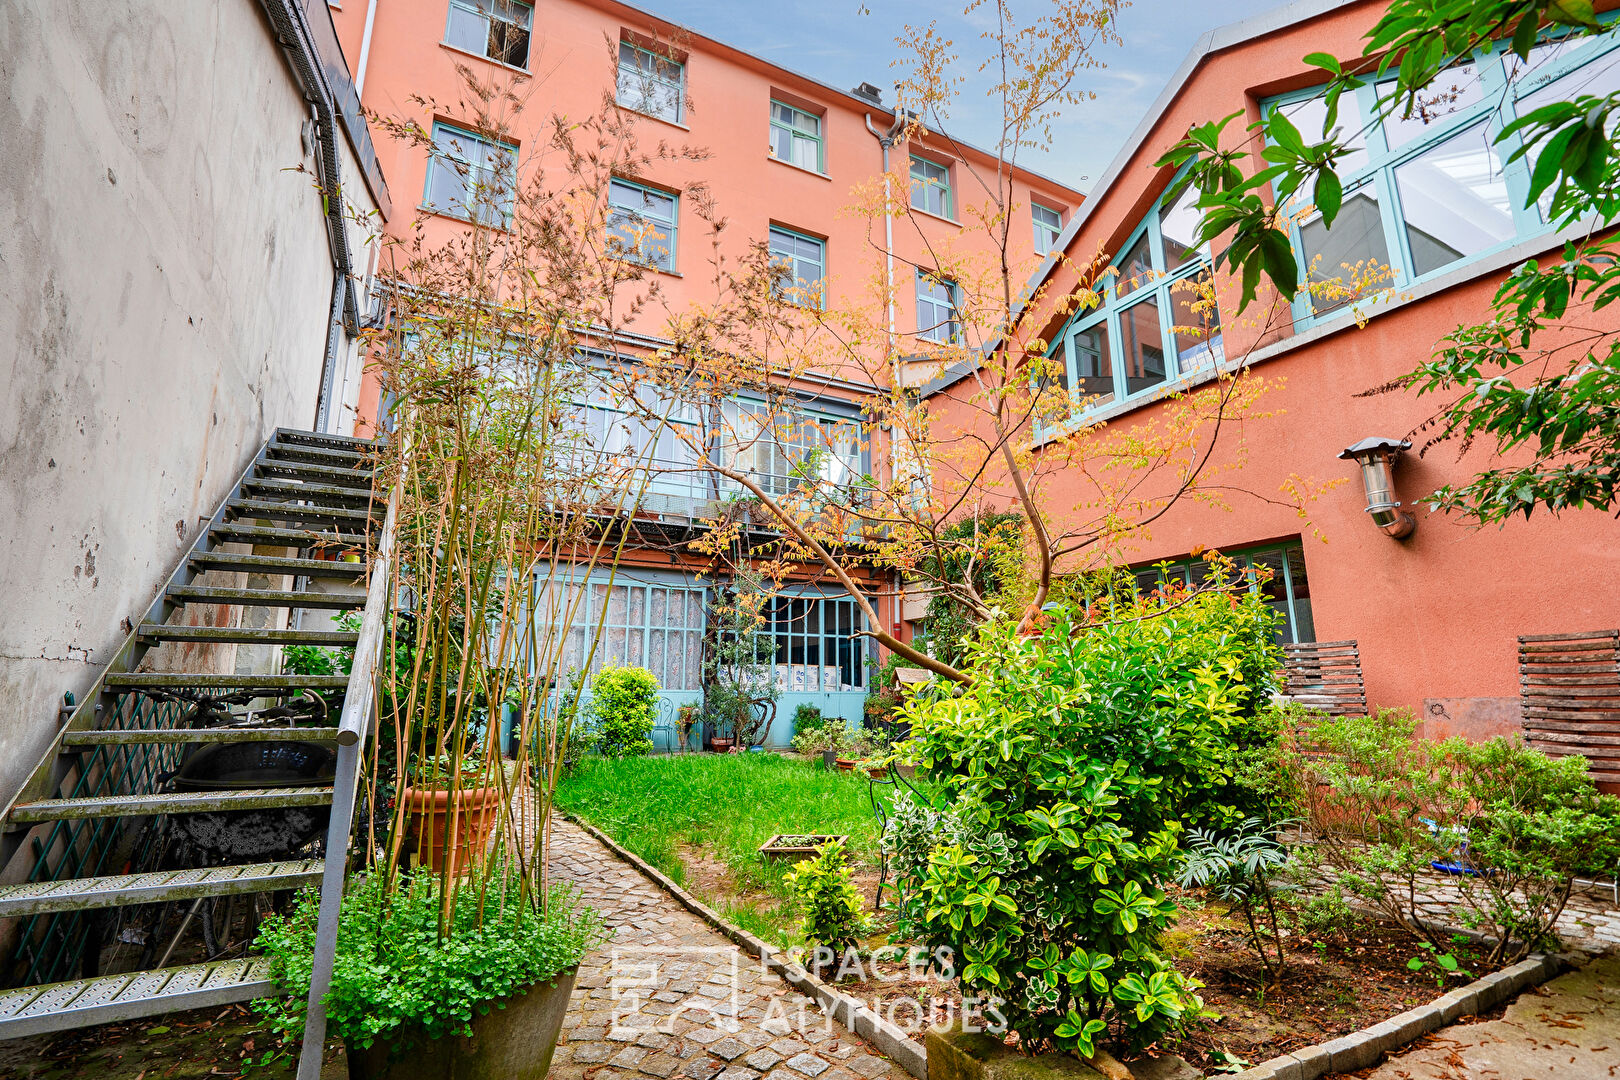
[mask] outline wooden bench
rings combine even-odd
[[[1366,715],[1368,711],[1357,641],[1348,640],[1332,642],[1310,642],[1282,645],[1285,656],[1283,698],[1312,710],[1336,716]]]
[[[1550,756],[1584,755],[1589,760],[1589,775],[1605,790],[1620,791],[1620,629],[1578,633],[1527,635],[1518,638],[1522,720],[1526,741]]]

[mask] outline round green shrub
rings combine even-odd
[[[650,737],[654,727],[658,700],[658,684],[651,672],[642,667],[614,667],[602,670],[592,678],[591,714],[593,735],[598,752],[607,757],[644,756],[654,750]]]

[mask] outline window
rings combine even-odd
[[[684,92],[685,64],[666,56],[658,54],[626,41],[621,41],[617,76],[616,99],[618,104],[644,114],[674,123],[682,123],[684,115]]]
[[[1061,212],[1032,202],[1031,207],[1034,235],[1034,250],[1037,255],[1045,255],[1051,252],[1056,246],[1063,227]]]
[[[723,403],[724,452],[732,467],[748,473],[770,495],[789,495],[813,480],[819,485],[851,488],[863,482],[866,469],[858,422],[744,400],[732,399]]]
[[[527,68],[532,15],[532,6],[517,0],[450,0],[445,40],[452,47],[515,67]]]
[[[774,641],[775,677],[778,688],[790,692],[864,692],[866,685],[866,649],[860,636],[865,628],[864,618],[853,599],[838,597],[774,596],[763,609],[765,624],[757,633]]]
[[[953,281],[937,278],[919,269],[917,276],[917,295],[918,337],[940,343],[952,343],[960,339],[957,287]]]
[[[1550,101],[1620,92],[1620,43],[1608,38],[1551,41],[1534,49],[1527,64],[1501,45],[1447,69],[1418,99],[1410,116],[1393,115],[1376,124],[1367,123],[1378,95],[1391,93],[1392,82],[1370,85],[1343,96],[1336,127],[1351,137],[1353,151],[1338,168],[1345,193],[1340,213],[1329,230],[1316,213],[1304,214],[1295,225],[1303,268],[1317,287],[1299,292],[1294,303],[1295,329],[1304,329],[1367,294],[1393,286],[1404,287],[1550,230],[1547,206],[1525,208],[1533,157],[1509,161],[1520,144],[1516,138],[1498,145],[1493,140],[1512,119]],[[1309,143],[1324,138],[1325,105],[1313,90],[1268,101],[1265,107],[1286,114]],[[1308,210],[1308,194],[1296,209]]]
[[[1268,606],[1282,618],[1275,633],[1280,644],[1316,641],[1310,594],[1302,543],[1294,542],[1278,546],[1252,549],[1230,554],[1238,568],[1244,575],[1249,588],[1262,592]],[[1169,565],[1162,574],[1159,566],[1142,567],[1134,572],[1139,590],[1150,592],[1168,581],[1171,585],[1195,588],[1204,586],[1211,579],[1211,568],[1202,560],[1185,560]]]
[[[779,160],[816,172],[825,172],[821,131],[822,118],[772,99],[770,103],[770,135],[771,155]]]
[[[1068,363],[1068,383],[1077,408],[1088,411],[1150,393],[1172,381],[1212,367],[1224,359],[1218,314],[1206,291],[1210,278],[1209,251],[1192,244],[1200,226],[1196,191],[1189,187],[1172,202],[1162,197],[1122,247],[1124,254],[1115,260],[1116,272],[1100,285],[1101,305],[1078,314],[1053,342],[1053,356],[1060,351]]]
[[[951,192],[948,167],[913,155],[910,159],[910,176],[912,184],[911,206],[948,219],[953,216]]]
[[[488,225],[504,226],[511,215],[514,200],[516,147],[482,138],[446,124],[435,122],[432,130],[434,147],[429,165],[424,202],[428,210]]]
[[[710,477],[698,467],[700,448],[706,444],[702,408],[676,399],[649,382],[634,386],[635,401],[626,400],[623,387],[593,372],[588,374],[573,399],[575,409],[566,415],[556,439],[559,451],[556,466],[563,476],[589,484],[595,479],[610,498],[619,498],[622,487],[640,499],[636,508],[656,512],[690,513],[696,503],[711,498]],[[644,469],[650,473],[644,488],[635,476],[623,485],[627,472]]]
[[[774,226],[769,229],[769,247],[773,259],[781,269],[780,287],[792,302],[809,307],[825,307],[825,242],[784,228]]]
[[[548,632],[539,620],[558,626],[572,613],[558,659],[559,677],[571,670],[586,671],[593,675],[609,666],[643,666],[653,673],[661,692],[701,690],[702,639],[705,622],[705,589],[680,582],[628,581],[622,572],[611,585],[606,581],[569,582],[562,570],[551,583],[539,576],[535,635],[543,640]],[[590,646],[600,624],[602,634],[592,654]]]
[[[678,196],[614,177],[610,182],[608,230],[610,250],[617,256],[661,270],[675,271]]]

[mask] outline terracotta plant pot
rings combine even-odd
[[[447,848],[454,872],[459,873],[471,867],[467,852],[483,851],[496,822],[500,803],[500,790],[496,787],[486,787],[453,792],[443,789],[419,789],[406,786],[399,797],[405,808],[406,851],[420,852],[421,857],[435,873],[444,868]],[[455,796],[455,835],[450,835],[451,794]]]
[[[542,1080],[548,1073],[578,969],[562,973],[552,984],[539,984],[495,1004],[500,1006],[472,1019],[472,1036],[414,1041],[401,1048],[381,1037],[366,1050],[350,1045],[347,1056],[351,1080]]]
[[[852,759],[837,758],[836,763],[840,770],[851,771],[856,767],[857,762]]]
[[[730,753],[735,739],[716,737],[711,740],[711,748],[716,753]]]

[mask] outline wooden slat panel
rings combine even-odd
[[[1529,718],[1541,718],[1555,720],[1593,720],[1620,721],[1620,711],[1590,712],[1566,709],[1562,710],[1542,707],[1532,707],[1524,709],[1524,715]]]
[[[1605,641],[1574,643],[1562,645],[1554,644],[1521,645],[1520,650],[1521,655],[1554,655],[1566,653],[1575,655],[1595,653],[1604,653],[1612,651],[1615,647],[1614,643]]]
[[[1520,674],[1541,675],[1554,675],[1567,674],[1571,675],[1592,674],[1615,675],[1620,668],[1615,662],[1594,663],[1584,662],[1573,662],[1554,664],[1543,662],[1527,662],[1520,665]]]
[[[1620,630],[1612,629],[1608,630],[1571,633],[1521,635],[1518,639],[1520,643],[1573,641],[1586,641],[1606,638],[1613,640],[1620,641]]]

